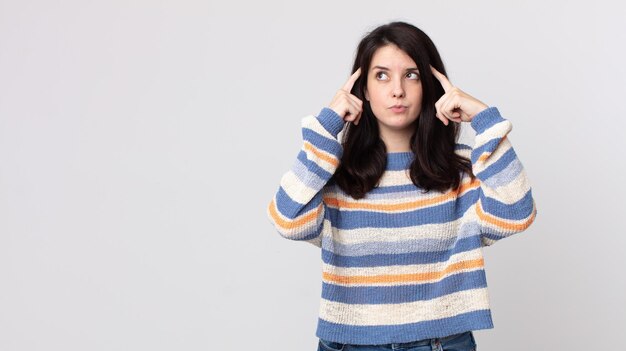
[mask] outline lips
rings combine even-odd
[[[401,105],[394,105],[388,108],[395,113],[400,113],[405,112],[408,108],[407,106]]]

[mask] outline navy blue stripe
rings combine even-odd
[[[317,118],[320,124],[332,135],[336,137],[343,128],[345,124],[341,116],[340,116],[333,110],[329,108],[325,107],[320,112]]]
[[[513,148],[510,148],[496,161],[484,170],[476,175],[480,180],[484,181],[488,179],[494,175],[501,172],[503,170],[512,162],[517,158],[517,156]]]
[[[283,215],[291,219],[294,219],[301,214],[309,211],[319,206],[322,201],[322,193],[320,192],[315,195],[308,203],[304,205],[292,200],[289,196],[284,190],[281,185],[276,195],[276,205],[279,212]]]
[[[473,118],[471,122],[471,127],[475,130],[477,135],[482,133],[494,125],[501,122],[505,120],[500,114],[496,107],[490,107],[483,111],[482,111]]]
[[[396,171],[401,170],[409,170],[410,165],[414,158],[413,152],[396,152],[394,153],[387,153],[386,158],[386,170]]]
[[[322,168],[314,162],[308,159],[305,151],[301,150],[298,154],[297,159],[301,161],[309,171],[315,174],[321,178],[325,180],[331,179],[332,175],[333,174],[331,174]]]
[[[327,283],[323,283],[322,292],[322,298],[331,301],[352,304],[393,304],[418,301],[429,300],[457,292],[467,290],[487,287],[484,269],[475,271],[458,273],[445,278],[439,282],[408,285],[390,286],[363,286],[349,287]]]
[[[440,205],[428,207],[406,212],[396,213],[368,211],[363,210],[349,211],[342,210],[332,207],[327,208],[332,214],[331,218],[339,218],[342,220],[333,224],[339,229],[351,229],[367,227],[378,228],[395,228],[416,226],[425,224],[436,223],[445,223],[454,221],[463,216],[467,209],[474,204],[477,198],[477,188],[467,192],[455,200],[452,199]]]
[[[504,238],[507,236],[509,236],[514,234],[516,233],[510,233],[506,235],[499,235],[492,233],[487,233],[485,232],[481,234],[481,235],[489,239],[496,241]]]
[[[488,197],[481,191],[480,195],[481,205],[484,211],[485,212],[496,217],[511,220],[520,220],[528,218],[532,214],[533,208],[533,200],[531,190],[528,190],[524,196],[524,197],[512,204],[506,204],[492,198]]]
[[[468,145],[460,143],[457,143],[455,146],[455,150],[473,150],[471,149],[473,148]]]
[[[446,336],[461,333],[466,331],[493,328],[493,324],[491,316],[490,310],[487,309],[483,310],[478,310],[461,314],[451,317],[414,323],[385,326],[360,326],[332,323],[319,318],[316,334],[318,338],[324,339],[346,344],[377,344],[400,343],[409,342],[419,340]]]
[[[339,267],[372,267],[398,265],[427,264],[448,261],[451,255],[472,250],[481,247],[480,236],[471,236],[465,238],[459,239],[454,246],[446,250],[427,252],[414,252],[395,254],[379,254],[359,256],[343,256],[324,249],[321,250],[321,256],[324,263]]]
[[[334,155],[338,158],[340,158],[343,149],[342,148],[338,141],[325,137],[310,129],[304,128],[302,132],[303,136],[303,140],[307,141],[319,149]]]
[[[471,154],[471,161],[474,165],[475,164],[477,163],[479,158],[483,153],[487,152],[492,153],[497,147],[500,144],[501,138],[495,138],[480,146],[473,150]]]

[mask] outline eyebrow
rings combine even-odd
[[[389,71],[390,69],[386,67],[377,65],[377,66],[372,67],[372,70],[377,68],[382,70],[386,70]],[[417,67],[413,67],[415,68],[407,68],[406,71],[419,71]]]

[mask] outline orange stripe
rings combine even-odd
[[[489,158],[492,154],[492,152],[485,152],[479,157],[478,162],[483,162]],[[501,145],[503,141],[507,139],[507,138],[506,134],[505,136],[501,138],[496,147],[496,149]]]
[[[323,206],[321,203],[315,210],[310,211],[310,213],[293,221],[289,221],[282,219],[277,210],[274,198],[269,205],[269,211],[272,218],[276,224],[285,229],[292,229],[303,226],[309,222],[313,221],[316,219]]]
[[[478,268],[484,266],[484,258],[462,261],[450,265],[441,271],[409,274],[389,275],[365,276],[348,276],[336,275],[325,272],[323,274],[323,278],[327,281],[346,284],[356,284],[387,283],[410,283],[435,280],[439,280],[446,276],[464,269]]]
[[[382,211],[398,211],[418,209],[424,207],[435,204],[442,203],[452,198],[456,197],[461,193],[478,187],[480,183],[477,177],[473,180],[465,183],[461,185],[460,189],[432,198],[396,204],[379,204],[360,202],[350,202],[330,197],[325,197],[324,201],[329,205],[343,208],[356,209],[377,210]]]
[[[335,167],[338,167],[339,163],[339,161],[335,158],[328,155],[319,150],[309,142],[304,142],[304,149],[309,151],[313,153],[315,156],[327,162]]]
[[[533,201],[533,210],[531,216],[522,223],[511,223],[491,215],[490,215],[483,211],[482,206],[479,200],[476,205],[478,217],[482,220],[493,225],[500,227],[501,229],[518,231],[522,231],[529,227],[533,221],[536,215],[536,209]]]

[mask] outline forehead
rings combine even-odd
[[[386,45],[376,50],[372,58],[371,62],[370,67],[380,66],[385,67],[391,69],[397,68],[401,69],[412,68],[416,68],[417,66],[414,60],[405,52],[396,46],[392,44]]]

